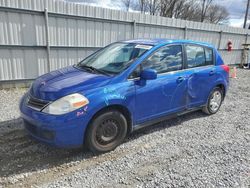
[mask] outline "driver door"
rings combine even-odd
[[[146,121],[156,119],[168,114],[180,111],[185,109],[186,103],[186,90],[187,84],[186,79],[182,70],[183,68],[183,54],[182,45],[169,45],[163,47],[159,49],[155,52],[149,57],[140,65],[142,70],[150,68],[151,69],[155,69],[157,72],[157,78],[154,80],[143,80],[135,81],[136,89],[135,111],[136,124],[140,124]]]

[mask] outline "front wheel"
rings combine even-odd
[[[223,92],[221,88],[217,87],[215,88],[214,88],[210,94],[208,99],[207,102],[206,106],[202,109],[204,113],[211,115],[211,114],[215,114],[219,109],[222,103],[223,99]]]
[[[110,110],[110,111],[103,112],[93,119],[88,128],[86,135],[86,143],[88,148],[93,152],[97,154],[106,152],[110,151],[114,149],[120,144],[121,144],[126,136],[127,130],[127,123],[126,119],[123,114],[119,112],[114,110]]]

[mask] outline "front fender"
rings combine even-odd
[[[117,105],[127,109],[130,113],[132,117],[134,109],[135,101],[135,89],[133,84],[128,82],[124,82],[126,83],[121,83],[117,85],[108,86],[106,87],[100,88],[94,91],[90,91],[89,94],[86,95],[89,100],[89,103],[87,111],[88,115],[92,117],[98,112],[103,109],[112,106]]]

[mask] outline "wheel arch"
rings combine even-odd
[[[223,94],[223,100],[224,100],[226,93],[226,88],[225,84],[221,81],[216,82],[213,86],[212,84],[212,87],[210,89],[209,93],[207,93],[206,97],[205,101],[206,99],[206,104],[207,104],[210,94],[214,88],[219,87],[221,90],[222,88]]]
[[[99,115],[107,111],[113,110],[117,110],[118,111],[124,115],[127,121],[128,126],[127,135],[132,132],[132,115],[128,108],[127,107],[120,104],[111,104],[107,106],[105,106],[97,110],[92,117],[88,123],[86,128],[84,138],[85,138],[86,138],[86,135],[88,131],[87,130],[89,127],[92,121]],[[83,141],[84,143],[85,139]]]
[[[217,87],[221,89],[223,93],[223,100],[224,100],[226,93],[226,89],[224,84],[223,83],[219,83],[213,88]]]

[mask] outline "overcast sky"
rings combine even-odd
[[[216,3],[225,7],[226,7],[230,15],[230,25],[236,27],[242,27],[244,20],[244,16],[246,8],[247,0],[214,0],[215,2]],[[98,6],[106,8],[120,9],[119,4],[120,0],[67,0],[65,1],[78,2],[88,2],[88,4],[90,4],[94,6]]]
[[[217,3],[227,8],[228,11],[230,15],[230,22],[232,26],[238,27],[242,27],[244,20],[245,13],[247,4],[247,0],[216,0],[216,4]]]

